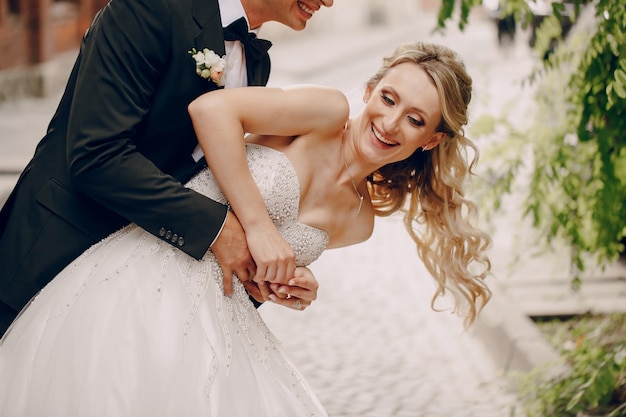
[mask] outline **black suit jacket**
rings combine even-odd
[[[222,226],[227,208],[181,185],[199,168],[190,156],[197,142],[187,110],[188,104],[197,96],[218,87],[195,73],[195,63],[188,50],[209,48],[222,57],[225,49],[217,0],[113,0],[99,12],[84,38],[64,94],[45,135],[0,213],[0,301],[18,311],[65,266],[90,246],[126,224],[133,222],[196,258],[202,258]],[[269,78],[270,63],[267,57],[249,77],[250,85],[264,85]]]

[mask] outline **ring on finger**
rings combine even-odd
[[[297,299],[295,303],[295,308],[299,310],[303,308],[302,307],[301,303],[299,299]]]

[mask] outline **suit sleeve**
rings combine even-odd
[[[178,180],[164,173],[137,149],[137,136],[150,110],[153,97],[170,59],[171,27],[172,21],[166,0],[112,0],[101,12],[85,37],[81,52],[82,57],[69,120],[68,139],[69,170],[76,186],[84,193],[101,204],[198,259],[204,255],[221,229],[227,212],[226,207],[184,187]]]

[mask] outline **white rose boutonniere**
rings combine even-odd
[[[194,47],[189,52],[195,61],[196,67],[196,73],[200,76],[215,83],[217,86],[224,86],[224,82],[222,79],[226,66],[226,62],[224,58],[219,56],[212,50],[205,48],[201,51],[197,51]]]

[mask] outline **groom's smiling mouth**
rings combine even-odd
[[[303,3],[299,1],[298,2],[298,7],[305,12],[312,16],[315,12],[315,11],[316,10],[312,9]]]

